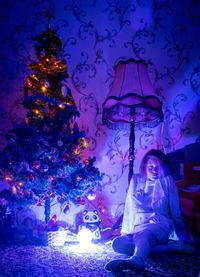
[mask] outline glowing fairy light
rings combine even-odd
[[[81,138],[80,140],[82,147],[86,149],[87,148],[89,147],[89,143],[88,142],[85,138]]]
[[[17,193],[17,190],[15,186],[12,186],[12,193],[15,194]]]
[[[37,109],[34,109],[33,111],[35,115],[39,115],[40,113],[41,112]]]
[[[73,149],[75,150],[73,151],[75,155],[79,155],[80,153],[81,152],[79,148],[75,148],[77,149]]]
[[[64,105],[63,104],[59,104],[58,106],[60,109],[64,109]]]
[[[42,92],[46,92],[47,90],[47,88],[44,84],[41,88]]]
[[[12,181],[12,176],[10,175],[6,175],[8,176],[5,176],[4,180],[5,178],[5,181]]]

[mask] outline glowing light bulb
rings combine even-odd
[[[82,228],[78,233],[77,238],[81,246],[87,248],[89,244],[90,245],[91,243],[93,238],[93,234],[92,233],[89,229],[85,228]]]

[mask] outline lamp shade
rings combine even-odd
[[[114,80],[109,92],[108,96],[102,105],[103,109],[103,123],[107,125],[110,128],[116,129],[117,128],[127,128],[127,124],[134,120],[135,128],[154,127],[159,124],[159,122],[163,121],[162,102],[154,95],[154,90],[149,78],[147,70],[147,65],[142,61],[137,61],[133,59],[128,60],[119,62],[115,68],[115,73]]]

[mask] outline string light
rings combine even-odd
[[[89,147],[89,143],[88,142],[85,138],[81,138],[80,141],[82,147],[86,149],[87,148]]]
[[[41,88],[42,92],[46,92],[47,90],[47,88],[44,84]]]
[[[59,104],[58,106],[60,109],[64,109],[64,105],[63,104]]]
[[[19,181],[21,182],[18,182],[18,186],[21,187],[23,186],[23,182]]]
[[[12,186],[12,193],[15,194],[17,193],[17,190],[15,186]]]
[[[75,150],[73,151],[75,155],[79,155],[80,153],[81,152],[79,148],[75,148],[77,149],[73,149]]]
[[[7,176],[6,175],[4,179],[6,180],[4,181],[12,181],[12,176],[8,175]]]
[[[33,109],[33,113],[36,115],[39,115],[40,113],[41,112],[37,109]]]

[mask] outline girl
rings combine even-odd
[[[174,229],[179,239],[186,243],[192,242],[188,239],[186,229],[181,217],[178,193],[173,179],[169,172],[166,157],[160,150],[150,150],[144,157],[141,163],[140,170],[141,177],[133,179],[130,183],[126,199],[122,225],[121,236],[114,239],[112,246],[115,251],[121,253],[131,256],[130,258],[113,260],[106,264],[105,269],[111,271],[131,270],[139,272],[145,270],[145,260],[152,250],[152,248],[167,251],[167,242]],[[188,246],[187,251],[193,252],[193,247]]]

